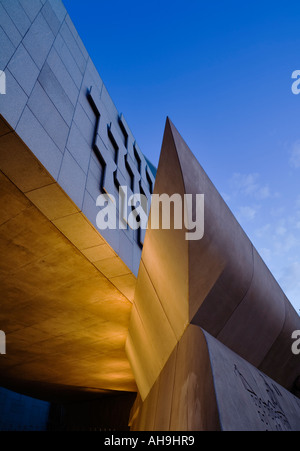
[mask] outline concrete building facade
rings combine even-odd
[[[271,278],[250,244],[244,240],[240,250],[229,250],[212,233],[203,248],[188,248],[179,232],[134,230],[127,224],[120,206],[116,204],[117,227],[98,230],[99,196],[105,193],[111,198],[119,199],[121,187],[125,187],[127,194],[140,193],[150,202],[152,194],[185,192],[189,169],[192,179],[206,181],[201,185],[189,184],[189,193],[201,187],[218,213],[225,211],[221,203],[208,184],[172,125],[167,121],[166,134],[156,182],[156,172],[141,151],[123,115],[119,113],[78,34],[61,0],[0,0],[0,184],[1,188],[0,245],[2,256],[0,266],[1,300],[0,327],[6,335],[5,352],[0,357],[1,412],[0,429],[20,428],[29,429],[62,428],[156,430],[190,430],[279,429],[300,430],[299,378],[300,361],[290,354],[290,332],[300,328],[299,318]],[[255,352],[247,321],[256,317],[267,326],[265,335],[259,340],[261,352]],[[200,267],[197,251],[207,266],[205,283],[201,287],[195,270]],[[245,321],[246,338],[243,344],[238,333],[230,333],[240,321]],[[239,422],[238,413],[244,401],[250,408]],[[208,307],[214,305],[217,317],[214,322]],[[212,230],[217,221],[212,213],[209,224]],[[33,422],[24,415],[30,411],[39,412],[31,415]],[[243,233],[234,223],[233,228],[241,237]],[[266,426],[264,415],[274,418]],[[193,360],[185,361],[191,348]],[[257,404],[266,413],[257,414]],[[243,259],[242,265],[235,265],[239,257]],[[277,367],[284,361],[281,374]],[[265,286],[259,275],[270,284]],[[176,184],[183,176],[184,184]],[[229,377],[219,378],[228,371]],[[190,167],[182,161],[192,161]]]

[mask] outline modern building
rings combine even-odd
[[[292,352],[292,333],[300,328],[300,319],[217,191],[168,118],[157,172],[141,151],[122,113],[117,111],[61,0],[0,0],[0,238],[1,260],[0,278],[1,296],[0,329],[4,332],[0,360],[0,429],[48,429],[147,430],[300,430],[300,356]],[[140,193],[147,202],[143,209],[148,216],[152,193],[159,195],[204,195],[204,236],[186,239],[187,227],[153,227],[153,214],[147,230],[130,226],[129,216],[133,209],[123,200]],[[104,227],[99,227],[99,214],[109,204],[116,217]],[[184,223],[187,215],[194,226],[198,210],[187,202],[187,210],[179,214]]]

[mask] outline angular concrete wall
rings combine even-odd
[[[130,424],[132,431],[249,431],[300,431],[300,400],[221,343],[196,325],[189,325],[144,402],[138,396],[132,409]]]
[[[172,123],[167,120],[154,191],[155,196],[166,193],[170,196],[179,193],[182,199],[184,194],[205,194],[204,220],[205,230],[203,239],[186,241],[185,229],[177,230],[173,223],[169,230],[152,228],[152,213],[145,239],[126,348],[143,401],[159,376],[170,355],[189,324],[196,324],[252,364],[289,390],[293,390],[300,373],[300,358],[292,353],[292,332],[300,329],[300,318],[220,195]]]
[[[300,431],[300,400],[273,380],[250,364],[203,330],[205,336],[209,352],[221,426],[223,431]]]

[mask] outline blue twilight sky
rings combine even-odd
[[[292,72],[300,69],[300,1],[242,1],[162,0],[143,1],[63,0],[67,9],[118,110],[123,113],[142,151],[157,166],[166,116],[169,116],[215,185],[221,193],[298,312],[300,307],[300,97],[292,93]]]

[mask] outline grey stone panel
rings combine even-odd
[[[131,156],[133,152],[130,152],[128,148],[128,152],[126,156],[126,160],[133,174],[134,180],[134,184],[133,191],[134,193],[138,193],[139,191],[139,187],[140,175],[138,169],[138,164],[136,159]]]
[[[116,154],[116,163],[118,168],[117,171],[117,179],[121,186],[126,186],[131,187],[131,178],[127,169],[125,165],[126,161],[125,157],[127,153],[127,149],[125,148],[124,141],[124,136],[120,129],[119,125],[115,126],[113,122],[109,128],[109,136],[111,141],[117,149]]]
[[[23,37],[25,35],[29,28],[31,24],[31,22],[18,0],[1,0],[1,3],[11,18],[13,22]]]
[[[95,176],[90,169],[87,178],[86,189],[95,202],[100,194],[102,194],[101,191],[101,185],[100,187],[101,181],[102,170],[99,168],[99,176]]]
[[[65,151],[62,164],[58,179],[59,184],[79,208],[82,209],[83,200],[86,182],[86,175],[78,164],[68,150]]]
[[[102,86],[103,88],[103,82],[95,66],[90,58],[88,58],[87,67],[87,71],[88,71],[91,78],[91,80],[93,80],[94,81],[90,83],[90,86],[96,86],[100,93],[99,96],[99,100],[101,96]]]
[[[67,144],[67,148],[73,157],[77,162],[83,171],[87,174],[89,166],[89,162],[91,157],[92,149],[90,145],[88,145],[82,134],[74,122],[73,121]]]
[[[91,73],[88,68],[85,73],[84,78],[78,100],[84,111],[90,120],[92,124],[96,125],[96,115],[91,106],[88,100],[87,95],[88,90],[93,86],[93,91],[97,99],[99,99],[99,105],[101,117],[100,116],[99,128],[98,132],[104,144],[107,146],[108,142],[107,129],[107,125],[109,122],[109,117],[104,106],[100,100],[100,98],[102,83],[100,87],[94,84],[94,79]]]
[[[99,195],[103,194],[101,187],[101,183],[103,172],[101,164],[97,160],[94,153],[91,158],[90,163],[86,186],[86,190],[89,196],[89,205],[93,202],[96,207],[96,201]],[[119,216],[118,205],[118,190],[114,185],[113,192],[108,193],[115,197],[116,203],[116,208],[117,228],[118,226],[118,220]],[[95,217],[89,217],[89,220],[95,224],[96,216],[97,215],[100,210],[99,208],[95,209],[90,207],[89,212],[95,215]],[[115,234],[110,234],[109,235],[107,231],[108,236]],[[109,244],[113,245],[112,243]]]
[[[88,175],[87,181],[86,188],[89,193],[96,203],[96,200],[100,194],[104,194],[101,188],[101,184],[103,173],[102,165],[100,163],[93,152],[91,157]],[[108,193],[115,197],[117,203],[118,201],[118,191],[115,185],[112,191],[114,192]]]
[[[39,0],[19,0],[19,1],[27,15],[31,22],[33,22],[39,12],[42,7],[43,3]]]
[[[88,59],[89,57],[89,55],[83,42],[80,37],[79,35],[78,38],[76,42],[77,42],[79,48],[83,55],[85,59]]]
[[[134,136],[133,136],[129,127],[125,119],[123,114],[120,114],[118,121],[119,121],[119,129],[121,129],[121,134],[124,135],[124,131],[127,136],[127,152],[126,159],[131,171],[133,175],[133,180],[134,184],[133,191],[135,192],[139,192],[139,184],[141,184],[142,188],[148,197],[153,190],[154,184],[154,178],[149,167],[147,162],[141,152],[138,150],[139,157],[141,162],[140,167],[141,174],[139,174],[139,164],[136,157],[135,152],[136,145]],[[132,181],[128,177],[128,172],[126,167],[126,174],[123,167],[123,173],[128,184]]]
[[[46,2],[42,9],[42,14],[43,16],[46,20],[54,35],[56,36],[59,30],[63,20],[59,20],[52,8],[49,2]]]
[[[102,176],[103,170],[102,166],[98,160],[93,151],[92,154],[89,169],[89,175],[92,174],[95,179],[99,180],[99,185]],[[99,189],[100,191],[100,188]]]
[[[0,70],[4,70],[15,51],[15,47],[10,40],[7,35],[4,31],[2,27],[0,25],[0,41],[1,45],[0,60]]]
[[[118,128],[119,126],[115,124],[118,124],[119,113],[110,96],[104,84],[102,89],[101,96],[101,100],[105,106],[111,119]]]
[[[48,54],[54,41],[54,35],[44,17],[40,13],[33,23],[23,40],[23,44],[35,62],[37,66],[41,69],[46,60]]]
[[[6,95],[0,95],[0,111],[3,116],[13,129],[15,128],[18,122],[27,102],[28,97],[25,93],[21,87],[17,82],[9,70],[5,70],[6,78]]]
[[[73,116],[75,109],[69,98],[47,63],[43,67],[38,79],[41,85],[48,95],[62,116],[66,123],[70,126]]]
[[[64,120],[41,86],[39,82],[37,82],[27,104],[30,109],[50,136],[57,146],[63,154],[65,147],[69,131],[69,127]]]
[[[128,171],[126,169],[123,175],[126,182],[126,187],[127,185],[130,189],[132,185],[132,178]]]
[[[83,55],[85,59],[88,59],[89,56],[87,51],[71,19],[69,15],[67,15],[65,20],[68,26],[68,27],[76,40],[77,44]]]
[[[61,34],[64,40],[75,60],[78,66],[82,73],[85,71],[87,58],[84,57],[79,47],[66,22],[64,22],[61,28]]]
[[[92,148],[95,128],[95,120],[92,122],[79,102],[78,102],[76,106],[74,117],[73,119],[80,131],[87,144]]]
[[[3,29],[10,40],[14,46],[18,46],[22,38],[22,37],[12,20],[0,2],[0,25]]]
[[[67,14],[67,12],[61,0],[48,0],[48,2],[51,6],[54,12],[58,18],[60,22],[63,22]]]
[[[79,90],[75,84],[72,78],[58,54],[56,50],[52,48],[47,59],[47,63],[64,90],[73,105],[75,106],[78,98]]]
[[[133,242],[129,239],[128,235],[125,231],[121,231],[123,232],[120,232],[120,238],[119,255],[120,257],[129,268],[133,268]]]
[[[82,209],[82,211],[89,220],[94,226],[96,228],[97,228],[96,219],[97,215],[100,210],[96,205],[95,198],[94,200],[88,192],[89,191],[85,191],[84,195],[84,199]]]
[[[22,115],[19,123],[16,129],[16,131],[25,143],[49,172],[55,180],[57,179],[62,160],[62,154],[45,130],[27,106]]]
[[[125,129],[128,137],[127,142],[128,140],[128,147],[127,145],[128,153],[134,162],[136,166],[137,167],[138,167],[137,162],[134,155],[134,147],[135,139],[131,131],[123,114],[120,114],[120,121]]]
[[[116,153],[117,153],[112,143],[108,140],[107,148],[111,154],[112,157],[115,162],[116,160]]]
[[[9,63],[7,67],[11,72],[25,92],[29,96],[31,92],[38,77],[40,71],[23,45],[21,44],[17,49]]]
[[[67,14],[65,20],[68,26],[68,27],[72,34],[75,39],[76,40],[77,40],[79,36],[77,31],[69,15],[70,14]]]
[[[136,242],[135,241],[134,239],[136,235],[136,231],[131,229],[127,224],[127,229],[124,230],[124,232],[126,236],[128,239],[129,240],[130,240],[132,244]],[[128,214],[130,210],[128,208]]]
[[[80,88],[82,81],[83,77],[81,72],[78,67],[73,57],[65,43],[61,35],[62,34],[58,34],[54,43],[54,47],[64,64],[72,79],[75,83],[78,88]]]
[[[92,123],[96,124],[96,116],[92,109],[87,97],[87,92],[91,85],[91,79],[89,75],[88,71],[86,71],[85,75],[79,95],[78,101],[84,110],[86,114]]]

